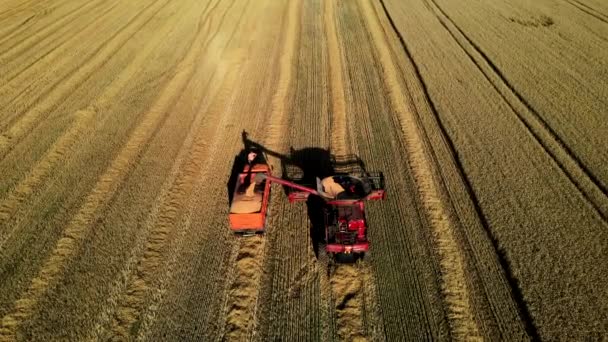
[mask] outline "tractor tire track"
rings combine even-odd
[[[576,155],[533,107],[514,87],[500,70],[483,51],[480,46],[471,40],[441,8],[434,0],[425,0],[429,8],[441,24],[449,33],[503,99],[520,121],[535,139],[539,145],[554,161],[571,183],[575,186],[582,196],[604,221],[608,223],[608,187],[599,179],[593,173]]]
[[[28,11],[30,12],[34,12],[37,10],[42,10],[46,7],[44,3],[49,1],[37,1],[29,1],[20,3],[16,6],[8,9],[4,12],[0,12],[0,24],[5,20],[13,18],[18,14]]]
[[[251,329],[256,325],[257,319],[256,315],[262,269],[265,262],[265,258],[268,253],[266,246],[266,239],[262,237],[256,237],[251,239],[242,239],[236,259],[235,276],[228,293],[229,299],[226,306],[224,334],[224,338],[228,340],[241,340],[251,335]],[[283,136],[287,130],[287,114],[289,110],[291,95],[290,88],[294,66],[293,62],[298,41],[298,33],[300,25],[299,10],[303,4],[297,2],[289,2],[288,12],[284,22],[286,29],[282,43],[283,49],[279,63],[279,79],[276,90],[271,102],[272,111],[270,117],[268,128],[268,137],[265,141],[267,147],[273,150],[280,151],[282,146]],[[281,164],[271,159],[269,163],[278,174],[280,174]]]
[[[423,129],[418,121],[414,107],[404,100],[410,96],[398,78],[399,72],[394,63],[391,50],[387,42],[378,17],[371,5],[363,0],[361,7],[370,19],[368,25],[382,65],[384,70],[384,80],[389,90],[391,102],[397,114],[405,142],[413,175],[421,201],[430,224],[436,252],[438,254],[441,278],[441,289],[447,306],[449,323],[453,339],[481,339],[480,329],[476,320],[468,279],[465,257],[457,240],[455,231],[456,227],[450,219],[448,207],[441,201],[446,197],[436,169],[436,164],[427,144]]]
[[[153,4],[157,4],[160,0],[156,2],[148,6],[136,15],[118,30],[107,40],[103,43],[85,59],[81,65],[74,68],[66,75],[62,77],[52,86],[41,94],[38,99],[32,102],[28,110],[5,132],[0,135],[0,160],[25,136],[33,131],[47,115],[59,105],[63,99],[67,96],[76,88],[90,77],[98,69],[107,63],[117,50],[121,48],[136,34],[152,20],[157,13],[170,2],[166,1],[156,8],[153,9],[151,14],[140,22],[138,20]],[[127,30],[132,26],[136,27],[132,30]],[[39,100],[44,97],[44,100]]]
[[[329,75],[331,87],[330,90],[331,94],[332,108],[331,116],[332,120],[331,127],[331,152],[337,155],[346,155],[346,146],[350,145],[348,142],[346,112],[346,105],[344,97],[344,88],[342,78],[342,70],[341,51],[339,47],[339,38],[336,27],[334,8],[334,3],[327,1],[324,4],[324,23],[326,30],[327,47],[329,59]]]
[[[592,16],[597,19],[603,22],[608,24],[608,16],[607,16],[603,14],[599,11],[587,5],[580,1],[574,0],[567,0],[565,1],[585,13]]]
[[[193,74],[194,64],[198,50],[190,50],[184,60],[179,63],[185,67],[179,68],[175,77],[171,79],[158,99],[146,114],[127,142],[97,183],[79,211],[67,226],[62,236],[48,258],[44,263],[37,276],[33,278],[30,285],[16,302],[12,311],[3,317],[0,328],[0,339],[14,340],[18,335],[19,326],[33,314],[39,301],[56,282],[60,278],[64,268],[78,248],[80,241],[92,227],[95,220],[102,212],[118,190],[121,183],[126,178],[136,162],[141,151],[157,130],[175,105],[177,99],[172,95],[180,94],[190,82]]]
[[[455,177],[462,186],[467,195],[457,195],[463,203],[469,202],[474,210],[473,218],[467,214],[457,219],[464,225],[479,226],[487,236],[476,241],[484,245],[489,239],[491,246],[491,254],[496,256],[497,266],[487,265],[483,271],[478,269],[478,273],[486,272],[487,269],[497,269],[491,273],[500,273],[497,280],[490,277],[483,281],[482,287],[488,297],[489,304],[496,315],[504,313],[506,318],[512,315],[506,301],[514,301],[517,322],[502,321],[498,323],[511,328],[507,331],[501,331],[501,337],[513,333],[520,338],[530,338],[535,341],[539,340],[537,329],[534,325],[518,284],[503,252],[489,228],[489,225],[481,209],[479,200],[475,194],[469,180],[465,174],[463,166],[453,142],[447,133],[446,128],[439,118],[437,109],[429,94],[427,86],[422,77],[420,68],[413,58],[412,54],[389,12],[383,0],[381,0],[377,13],[382,12],[401,45],[405,53],[407,60],[411,67],[408,71],[414,77],[413,87],[418,88],[423,95],[421,105],[427,107],[431,117],[430,124],[437,129],[438,138],[434,140],[438,144],[438,149],[443,155],[443,160],[453,168],[454,175],[446,172],[445,177]],[[497,294],[495,289],[488,289],[485,281],[499,285],[505,282],[508,287],[508,293],[500,293],[502,300],[497,298],[496,302],[489,297]],[[488,255],[487,248],[481,246],[480,251],[475,252],[476,246],[470,245],[475,253],[484,253],[475,257],[479,265],[483,265]],[[466,208],[459,208],[460,212],[469,210]],[[519,335],[522,329],[525,334]],[[506,311],[501,311],[506,307]]]

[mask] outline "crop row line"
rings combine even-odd
[[[77,250],[80,242],[92,227],[95,220],[102,212],[120,188],[120,184],[124,181],[135,164],[142,150],[145,146],[156,133],[175,105],[176,101],[174,94],[180,94],[184,88],[191,80],[196,50],[190,50],[185,59],[180,63],[189,67],[178,69],[178,73],[169,83],[132,134],[127,142],[105,172],[100,178],[80,209],[67,226],[49,257],[44,263],[37,276],[33,278],[30,285],[16,302],[12,311],[3,317],[0,330],[0,338],[12,340],[16,338],[18,329],[21,323],[29,318],[35,311],[38,303],[61,276],[65,266]]]
[[[75,113],[73,122],[66,132],[51,146],[47,152],[37,163],[33,168],[11,191],[6,198],[0,200],[0,227],[4,226],[11,218],[17,210],[37,189],[48,176],[53,169],[62,159],[71,154],[74,144],[82,138],[94,116],[95,112],[93,109],[85,109]],[[12,229],[8,227],[3,227],[8,229],[0,231],[0,252],[3,248],[4,243],[12,233]]]
[[[340,53],[340,39],[336,23],[337,19],[335,9],[336,3],[327,1],[324,6],[323,11],[325,16],[324,20],[329,69],[331,105],[330,138],[330,152],[336,154],[346,154],[349,130],[347,126],[346,107],[344,96],[345,91],[342,76],[342,59]],[[337,334],[343,333],[342,337],[346,338],[345,330],[348,323],[343,320],[336,305],[336,298],[340,298],[341,288],[335,286],[336,278],[332,283],[331,276],[325,275],[324,268],[330,268],[330,261],[325,250],[317,251],[321,256],[318,261],[318,274],[320,286],[321,304],[323,309],[321,319],[323,320],[322,335],[327,340],[331,340]],[[345,275],[334,273],[332,276],[344,281],[341,277]],[[353,318],[360,321],[360,315],[355,314]],[[325,245],[320,245],[318,249],[324,249]],[[358,280],[355,275],[355,281]]]
[[[235,278],[230,287],[229,293],[230,299],[227,304],[226,320],[224,331],[226,337],[230,340],[241,339],[250,334],[250,329],[257,324],[257,317],[256,312],[258,305],[260,282],[262,270],[267,254],[266,242],[265,238],[242,239],[236,261]],[[295,50],[299,41],[298,36],[300,21],[298,17],[298,10],[302,4],[298,2],[289,2],[287,15],[284,19],[286,30],[282,40],[283,51],[279,63],[279,78],[277,87],[271,102],[272,109],[265,141],[265,146],[272,150],[279,151],[287,128],[287,115],[289,111],[290,97],[290,86],[292,82],[293,74]],[[281,164],[271,159],[269,163],[273,168],[274,172],[280,173]]]
[[[328,72],[331,86],[330,91],[332,104],[331,119],[331,152],[338,155],[345,155],[348,138],[347,133],[346,105],[344,97],[344,89],[342,77],[342,65],[340,53],[338,33],[336,29],[334,6],[333,2],[326,1],[324,4],[324,21],[326,29],[325,35],[327,42],[327,47],[329,63],[329,70]]]
[[[222,135],[227,117],[221,110],[222,106],[230,107],[226,100],[231,94],[233,102],[235,84],[240,68],[240,63],[229,71],[223,68],[214,69],[209,82],[214,83],[215,76],[220,83],[226,71],[228,76],[217,90],[208,93],[197,87],[188,91],[194,98],[184,102],[184,106],[191,102],[198,104],[198,110],[208,114],[200,119],[205,119],[205,131],[199,130],[198,138],[187,162],[180,170],[188,180],[180,180],[174,184],[171,195],[179,196],[183,200],[168,199],[161,204],[168,215],[161,216],[159,222],[165,222],[165,225],[155,224],[146,246],[147,250],[153,249],[162,250],[162,253],[154,253],[149,257],[145,255],[139,262],[138,273],[134,274],[128,283],[129,289],[123,296],[121,306],[116,314],[113,324],[113,333],[117,338],[124,333],[136,334],[139,340],[148,335],[155,321],[158,310],[176,269],[177,258],[182,254],[177,251],[183,249],[183,242],[192,224],[192,216],[200,198],[204,198],[209,193],[216,193],[218,189],[210,191],[204,184],[208,184],[210,165],[217,165],[204,156],[217,156],[222,154],[217,152],[218,144],[223,140],[215,138]],[[220,19],[214,26],[211,20],[205,20],[204,25],[198,24],[199,30],[213,31],[202,44],[204,52],[222,29],[221,27],[227,15],[236,2],[231,2],[225,9],[222,15],[207,16]],[[213,50],[221,54],[233,39],[236,32],[236,26],[231,35]],[[208,13],[212,13],[221,1],[217,1]],[[208,102],[201,98],[202,94],[214,100]],[[138,331],[133,331],[134,322],[138,322]],[[237,23],[241,21],[245,12],[243,9]],[[186,188],[191,190],[189,196],[183,193]],[[199,106],[208,103],[203,109]],[[215,31],[210,28],[216,26]],[[219,116],[220,120],[213,120]],[[160,238],[155,239],[154,235]]]
[[[3,84],[0,88],[0,96],[7,111],[4,115],[0,129],[5,130],[18,120],[19,116],[38,103],[42,97],[76,71],[82,65],[70,66],[71,70],[65,75],[57,80],[53,77],[49,89],[41,90],[37,89],[47,86],[44,78],[32,76],[41,73],[36,68],[41,68],[48,72],[52,70],[52,63],[59,59],[65,59],[69,52],[68,42],[76,38],[80,44],[85,37],[89,37],[94,32],[91,27],[99,28],[98,24],[103,22],[104,18],[111,13],[113,9],[117,6],[116,2],[98,13],[89,28],[85,29],[74,35],[66,35],[57,39],[66,38],[63,42],[57,45],[55,40],[48,42],[47,46],[52,47],[47,51],[45,51],[33,61],[27,63],[23,63],[11,69],[9,61],[5,61],[3,64],[9,66],[9,70],[1,76]],[[25,97],[29,97],[28,105],[20,108],[18,99]],[[99,45],[99,49],[113,39],[110,37]],[[78,56],[79,63],[83,61],[82,56]],[[67,45],[64,49],[60,49],[63,45]],[[43,48],[41,48],[32,51],[39,51]],[[86,63],[86,58],[82,64]]]
[[[36,8],[36,4],[40,8],[44,8],[44,1],[29,0],[29,1],[20,2],[16,7],[10,8],[3,12],[0,12],[0,22],[5,19],[12,17],[16,14],[30,10],[32,10],[32,7]],[[9,4],[5,4],[3,5],[7,5]],[[31,5],[34,4],[33,6]]]
[[[424,132],[418,121],[414,108],[404,100],[404,96],[398,96],[409,93],[401,84],[397,76],[399,73],[394,64],[391,51],[381,27],[377,15],[368,3],[362,2],[369,18],[375,18],[370,24],[370,30],[385,72],[384,79],[389,90],[391,102],[394,105],[405,141],[411,167],[412,174],[426,215],[430,223],[434,247],[438,255],[441,280],[441,290],[448,309],[448,320],[453,337],[457,339],[470,339],[481,338],[480,329],[476,320],[471,295],[471,291],[467,282],[468,276],[463,252],[456,239],[456,227],[449,217],[449,211],[444,202],[443,188],[439,179],[440,174],[436,169],[425,141]]]
[[[229,97],[238,76],[238,68],[229,71],[229,75],[222,86],[222,90],[215,98],[209,111],[209,115],[204,118],[206,124],[201,127],[186,160],[180,162],[180,167],[176,169],[177,175],[170,189],[162,198],[158,216],[153,223],[146,245],[144,253],[138,264],[136,271],[132,276],[126,291],[117,310],[112,330],[115,338],[125,338],[131,333],[133,324],[141,319],[145,297],[152,288],[160,287],[167,275],[159,275],[161,268],[173,254],[169,246],[172,242],[188,225],[178,221],[178,217],[185,207],[188,213],[192,211],[193,193],[203,180],[201,176],[210,165],[204,162],[210,151],[214,150],[215,146],[210,147],[209,141],[217,142],[218,127],[222,121],[217,119],[224,114],[217,108]],[[200,112],[203,101],[199,101],[196,111]],[[234,2],[224,11],[224,16],[228,13]],[[200,114],[196,122],[200,122],[203,118]],[[219,2],[208,12],[212,13]],[[194,94],[195,99],[201,94]],[[190,198],[189,205],[185,202]],[[221,26],[222,19],[217,27]],[[197,123],[195,127],[201,125]]]
[[[528,309],[512,271],[510,265],[492,233],[486,218],[483,213],[478,199],[467,176],[466,176],[462,162],[458,155],[456,148],[438,114],[438,110],[435,104],[432,100],[427,86],[421,74],[420,68],[415,61],[409,48],[389,12],[384,1],[381,1],[382,10],[390,25],[400,42],[404,52],[412,67],[412,71],[423,94],[425,102],[428,103],[429,109],[433,117],[432,121],[439,131],[438,132],[447,149],[447,153],[451,156],[451,160],[454,165],[454,170],[461,181],[468,198],[470,199],[477,218],[485,233],[487,233],[498,261],[509,285],[511,294],[516,304],[524,324],[527,334],[535,340],[539,340],[537,330],[530,316]]]
[[[126,290],[119,303],[119,307],[116,311],[112,329],[115,338],[126,338],[131,331],[132,326],[140,317],[144,299],[150,288],[155,276],[162,264],[165,257],[167,245],[174,239],[178,229],[177,219],[186,200],[190,197],[208,148],[207,139],[209,135],[207,123],[217,123],[207,116],[204,126],[199,126],[203,116],[200,112],[202,103],[199,98],[196,110],[197,114],[188,137],[181,148],[170,177],[170,187],[164,191],[160,198],[160,203],[155,210],[156,214],[150,218],[146,227],[150,227],[143,254],[139,260],[134,274],[130,277]],[[201,89],[196,89],[189,92],[187,88],[180,96],[183,101],[191,102],[187,95],[194,91],[201,92],[193,95],[195,99],[202,95]],[[210,3],[204,8],[201,16],[208,20],[209,16],[206,11]],[[199,31],[194,40],[193,45],[197,43],[203,31]],[[195,136],[195,141],[193,141],[194,127],[200,127]],[[213,74],[205,85],[207,89],[213,78]],[[217,3],[211,8],[210,13],[216,7]]]
[[[88,79],[97,70],[108,62],[116,52],[126,44],[129,40],[152,20],[156,14],[160,12],[170,1],[165,1],[159,7],[152,10],[150,15],[138,23],[138,19],[152,7],[152,4],[146,7],[118,30],[107,40],[103,43],[85,59],[82,64],[73,68],[70,72],[59,79],[55,84],[40,95],[39,99],[44,96],[48,95],[41,103],[38,101],[33,101],[32,106],[39,105],[35,108],[30,108],[26,113],[19,117],[18,122],[14,123],[8,130],[0,135],[0,160],[20,141],[28,134],[32,132],[49,114],[53,110],[59,105],[64,98],[70,95],[72,91]],[[135,26],[134,30],[128,31],[131,26]],[[156,0],[155,4],[163,0]],[[57,91],[49,95],[53,90]]]
[[[98,2],[83,2],[65,14],[58,20],[53,21],[50,25],[44,27],[40,30],[22,40],[17,39],[13,39],[13,44],[2,49],[2,53],[0,53],[0,59],[5,63],[7,59],[3,58],[19,46],[25,46],[11,55],[15,56],[19,55],[24,51],[30,49],[62,28],[69,28],[76,20],[81,19],[81,14],[83,11],[95,13],[100,5],[104,3],[102,0]],[[36,15],[32,15],[25,20],[16,28],[16,30],[5,36],[0,42],[0,44],[3,44],[21,32],[18,30],[20,27],[22,32],[29,28],[25,24],[33,20]],[[70,35],[66,35],[66,39],[69,39]]]
[[[520,121],[545,151],[554,161],[564,174],[603,220],[608,222],[608,188],[584,164],[542,117],[523,96],[519,93],[502,72],[473,40],[467,36],[434,0],[425,0],[439,21],[454,39],[509,106]]]
[[[328,278],[323,274],[319,275],[322,299],[331,307],[325,309],[332,318],[325,318],[336,323],[331,332],[336,333],[339,338],[348,340],[369,337],[366,321],[366,301],[375,299],[374,295],[370,293],[366,296],[364,284],[364,275],[361,269],[352,265],[338,265]],[[352,120],[347,120],[346,115],[345,91],[342,78],[343,59],[341,55],[340,43],[341,39],[339,32],[336,27],[336,13],[334,8],[336,4],[331,2],[325,2],[324,12],[325,32],[327,39],[327,50],[329,62],[329,70],[331,86],[330,90],[332,105],[330,144],[330,151],[334,154],[342,156],[352,153],[356,146],[351,137],[352,127],[348,124]],[[367,274],[368,280],[373,282],[372,274]],[[327,323],[324,330],[329,328]],[[331,333],[324,331],[324,335]],[[329,265],[320,265],[325,268]],[[318,253],[326,253],[324,250]],[[322,263],[328,260],[321,260]]]

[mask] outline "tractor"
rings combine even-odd
[[[361,256],[369,250],[369,243],[367,233],[367,223],[365,213],[365,201],[370,200],[383,200],[386,196],[384,188],[384,178],[382,173],[371,173],[360,170],[356,172],[334,174],[323,178],[316,178],[316,189],[309,185],[303,185],[283,178],[272,176],[271,167],[265,162],[265,157],[260,159],[255,163],[251,162],[247,164],[237,178],[230,210],[229,219],[232,230],[238,233],[249,234],[263,232],[265,228],[271,188],[270,184],[274,182],[282,185],[289,189],[288,194],[289,203],[307,201],[311,195],[322,201],[320,208],[323,215],[325,231],[325,252],[331,256],[339,256],[348,255]]]

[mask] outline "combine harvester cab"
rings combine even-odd
[[[366,173],[361,175],[337,175],[323,180],[324,189],[333,188],[335,183],[334,179],[343,179],[339,184],[350,186],[351,189],[338,188],[333,200],[328,200],[324,209],[325,229],[325,250],[333,259],[337,256],[347,255],[362,256],[369,251],[369,241],[367,235],[367,222],[365,214],[365,200],[385,200],[384,179],[382,173],[370,174]]]
[[[249,234],[262,233],[265,228],[270,195],[270,182],[265,179],[256,183],[255,180],[257,175],[271,176],[271,172],[268,164],[256,164],[250,169],[249,165],[245,166],[243,172],[238,175],[236,185],[234,189],[232,202],[230,207],[229,220],[231,228],[235,233]]]
[[[383,200],[386,196],[384,188],[384,178],[382,173],[358,173],[356,174],[339,174],[325,178],[321,180],[317,179],[317,185],[315,189],[275,177],[259,177],[270,181],[282,184],[292,189],[288,194],[289,202],[295,202],[306,201],[310,195],[319,196],[324,200],[323,210],[325,230],[325,250],[332,258],[345,255],[363,256],[369,249],[369,242],[367,236],[367,223],[365,213],[365,201],[372,200]]]

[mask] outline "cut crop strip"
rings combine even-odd
[[[405,101],[408,93],[401,84],[398,78],[399,72],[395,66],[390,48],[386,41],[376,13],[368,2],[360,2],[369,19],[368,25],[384,69],[384,79],[390,92],[390,99],[398,116],[407,150],[412,173],[416,183],[417,189],[431,227],[436,251],[439,257],[439,263],[441,275],[441,287],[447,306],[449,323],[453,337],[460,340],[480,338],[480,330],[476,321],[468,287],[464,256],[456,239],[453,225],[449,218],[447,209],[442,201],[442,191],[435,167],[429,156],[421,130],[411,105]]]
[[[0,228],[13,216],[15,212],[36,190],[49,175],[49,174],[61,160],[69,156],[73,150],[74,144],[83,137],[83,134],[95,115],[94,110],[87,109],[79,111],[74,114],[74,122],[68,129],[51,147],[48,151],[24,179],[19,182],[12,190],[6,198],[0,201]],[[0,232],[0,251],[10,232],[10,231],[3,228]]]
[[[88,58],[84,60],[82,65],[75,66],[69,73],[57,81],[57,83],[45,92],[42,96],[49,95],[39,103],[35,101],[35,108],[31,108],[18,119],[7,131],[0,135],[0,160],[12,149],[12,147],[23,139],[23,137],[32,132],[40,123],[44,117],[59,105],[64,98],[85,81],[97,70],[107,63],[110,58],[155,17],[157,13],[163,9],[170,1],[166,1],[157,6],[152,6],[159,4],[157,2],[149,6],[136,15],[103,44],[94,51]]]
[[[190,50],[185,58],[181,63],[177,75],[170,81],[157,101],[146,114],[125,145],[106,171],[100,178],[90,195],[86,199],[79,211],[65,229],[63,235],[37,275],[32,281],[29,287],[15,304],[13,310],[2,319],[0,330],[0,339],[12,340],[16,338],[20,324],[31,316],[35,311],[38,303],[61,275],[65,266],[77,250],[80,242],[93,226],[95,219],[99,216],[118,190],[121,184],[135,164],[142,149],[152,137],[157,129],[162,123],[167,114],[175,104],[176,99],[174,95],[182,92],[191,79],[196,59],[200,52],[199,48]]]
[[[151,54],[163,43],[162,39],[155,39],[146,45],[114,79],[97,99],[87,108],[75,113],[76,121],[69,131],[51,146],[47,154],[21,182],[6,199],[0,202],[0,227],[4,224],[27,198],[25,192],[19,190],[22,183],[26,183],[30,194],[36,191],[37,185],[46,178],[48,174],[59,161],[56,157],[67,158],[75,139],[74,135],[82,136],[82,131],[86,129],[87,124],[91,124],[93,115],[101,126],[106,119],[104,115],[96,113],[105,113],[124,89],[136,77],[137,73],[148,60]],[[168,21],[159,31],[159,38],[165,38],[173,32],[174,26]],[[13,226],[11,231],[0,231],[0,251],[5,241],[19,228]],[[43,174],[43,180],[35,180]],[[80,133],[71,132],[78,129]],[[33,179],[31,175],[38,175]],[[52,160],[52,165],[47,162]],[[165,32],[162,36],[160,32]],[[16,196],[12,200],[11,196]]]
[[[53,21],[50,25],[45,26],[41,29],[23,39],[18,39],[18,37],[13,37],[26,30],[25,22],[19,26],[20,30],[17,30],[6,36],[0,41],[0,45],[12,39],[13,44],[4,48],[0,54],[0,59],[6,62],[9,58],[17,56],[27,50],[31,49],[58,31],[63,28],[68,28],[81,17],[82,12],[98,13],[100,5],[104,4],[104,1],[98,1],[96,2],[85,2],[81,3],[58,19]],[[13,50],[22,46],[24,48],[19,49],[12,54]],[[67,41],[70,37],[65,37]]]
[[[327,53],[329,64],[329,69],[331,104],[331,117],[330,150],[336,154],[346,154],[346,149],[347,132],[346,127],[346,104],[344,98],[344,85],[342,81],[342,63],[341,59],[338,32],[336,25],[335,3],[332,1],[325,1],[323,10],[324,14],[325,34],[327,41]],[[318,265],[317,270],[321,297],[322,319],[322,331],[324,340],[330,340],[334,333],[335,328],[333,323],[340,325],[340,322],[333,321],[337,318],[335,305],[333,305],[334,299],[337,295],[333,295],[335,287],[325,275],[325,267],[329,267],[327,257],[317,260]],[[323,251],[319,251],[323,257]]]
[[[178,215],[186,208],[191,211],[192,204],[187,201],[193,198],[192,194],[196,185],[202,181],[201,172],[206,164],[207,168],[210,163],[204,163],[212,149],[208,141],[220,141],[218,128],[222,122],[217,116],[222,115],[220,108],[225,105],[233,90],[238,76],[239,68],[233,68],[229,73],[228,79],[224,83],[222,90],[215,99],[210,110],[210,116],[204,118],[206,123],[212,124],[211,126],[204,124],[200,129],[191,151],[187,157],[178,162],[183,164],[176,171],[177,175],[172,186],[164,196],[158,209],[158,213],[148,238],[144,252],[135,272],[129,282],[126,292],[119,305],[113,325],[112,332],[116,338],[125,338],[130,334],[133,324],[141,318],[145,299],[154,282],[158,281],[160,269],[168,258],[169,251],[167,249],[180,229],[184,230],[184,225],[178,221]],[[232,10],[229,5],[224,14]]]
[[[323,300],[334,307],[326,310],[326,315],[336,316],[325,320],[335,319],[335,327],[338,337],[343,340],[364,340],[368,337],[366,331],[365,318],[366,304],[375,305],[371,303],[376,299],[374,287],[364,286],[364,275],[361,269],[349,264],[338,265],[328,280],[323,273],[319,274],[321,293]],[[336,25],[335,3],[327,0],[324,4],[324,19],[327,42],[327,51],[329,62],[332,107],[331,118],[330,150],[333,154],[342,156],[352,152],[353,145],[350,138],[350,130],[347,124],[346,114],[345,91],[342,77],[342,61],[340,45],[340,38]],[[373,274],[367,273],[367,280],[373,282]],[[329,327],[325,326],[323,330],[327,336]],[[320,265],[324,268],[328,265]]]
[[[261,275],[266,254],[266,238],[255,237],[250,239],[242,239],[236,259],[235,276],[228,292],[229,299],[227,304],[226,321],[224,329],[225,338],[229,340],[241,340],[249,336],[251,328],[255,325],[256,317],[255,313],[259,294]],[[264,140],[267,147],[273,150],[279,149],[287,128],[287,118],[290,102],[290,86],[292,82],[295,51],[298,45],[298,36],[300,21],[298,16],[301,3],[293,1],[289,3],[288,16],[284,19],[287,29],[283,39],[283,50],[280,61],[279,81],[271,103],[272,111],[268,127],[268,137]],[[280,172],[280,163],[270,159],[269,164],[273,166],[275,172]]]
[[[342,78],[342,66],[338,34],[336,29],[334,7],[335,3],[331,1],[324,1],[324,21],[326,34],[328,55],[329,59],[329,75],[331,87],[331,99],[332,103],[331,122],[331,152],[337,155],[342,155],[346,154],[346,148],[348,139],[346,126],[347,122],[346,117],[346,106],[344,96],[344,88]]]

